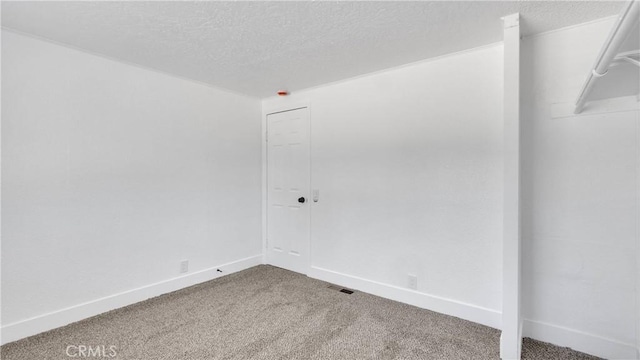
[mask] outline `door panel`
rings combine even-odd
[[[310,210],[309,198],[310,178],[309,114],[308,107],[272,114],[267,116],[267,234],[267,261],[271,264],[294,271],[306,274],[309,266]],[[304,198],[304,202],[299,202],[299,198]]]

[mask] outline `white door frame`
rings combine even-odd
[[[267,119],[268,115],[276,113],[294,110],[302,108],[307,108],[309,112],[309,146],[311,150],[312,119],[311,110],[311,104],[309,100],[290,102],[285,97],[282,104],[275,105],[267,107],[263,105],[262,110],[261,128],[262,146],[262,234],[262,264],[268,264],[267,253],[267,215],[268,209],[267,196],[268,192],[267,181],[268,180],[267,173],[268,166],[267,161]],[[311,220],[313,205],[311,193],[312,191],[311,187],[313,174],[311,170],[312,168],[311,152],[309,161],[310,171],[310,177],[308,202],[309,206],[309,222],[310,226],[308,247],[307,251],[308,255],[306,267],[306,274],[309,274],[311,267],[311,259],[312,255],[311,250]]]

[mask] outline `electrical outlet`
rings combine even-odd
[[[415,290],[417,290],[417,276],[412,274],[408,274],[408,288]]]
[[[188,272],[188,268],[189,264],[188,260],[182,260],[180,264],[180,273],[186,273]]]

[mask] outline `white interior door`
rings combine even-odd
[[[309,266],[310,218],[310,155],[309,134],[310,124],[308,108],[302,108],[267,115],[267,247],[267,262],[273,265],[301,273],[306,274]]]

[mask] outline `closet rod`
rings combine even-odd
[[[628,37],[638,21],[640,17],[640,2],[633,0],[626,4],[619,16],[596,60],[595,64],[583,86],[575,105],[574,113],[579,114],[583,109],[588,96],[592,89],[597,79],[605,75],[611,63],[618,54],[619,49]]]

